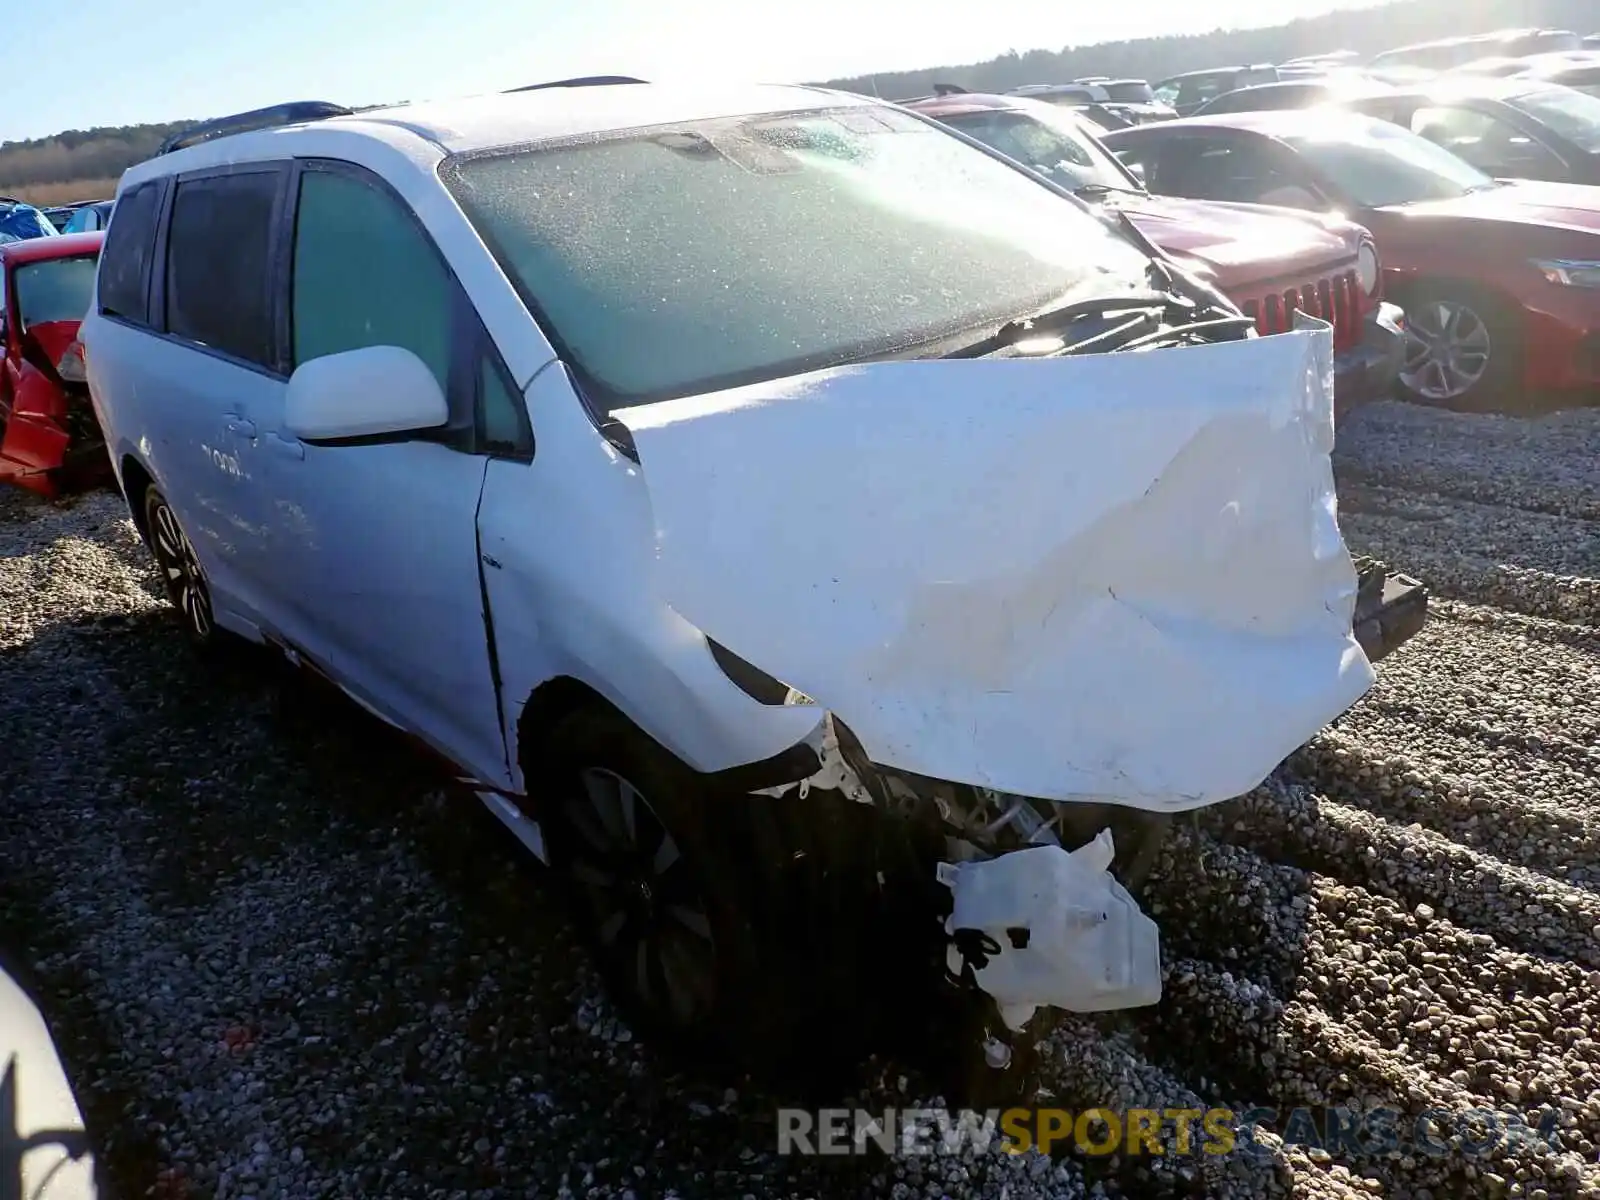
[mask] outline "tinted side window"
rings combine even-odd
[[[261,366],[277,366],[270,286],[273,219],[282,173],[273,170],[223,175],[180,182],[175,191],[167,244],[166,320],[167,332]]]
[[[1515,165],[1560,166],[1547,149],[1504,121],[1479,111],[1442,105],[1420,108],[1412,115],[1410,124],[1412,131],[1434,142],[1481,169],[1494,174]]]
[[[130,188],[114,206],[115,220],[106,235],[98,278],[99,311],[104,315],[115,316],[142,324],[148,324],[147,291],[148,269],[153,252],[161,188],[159,181],[152,181]]]
[[[369,346],[390,345],[410,350],[432,369],[442,388],[449,395],[454,281],[428,237],[396,198],[363,180],[343,172],[312,169],[302,174],[296,223],[291,305],[293,360],[295,365],[326,355]]]
[[[1193,139],[1163,164],[1162,190],[1169,194],[1193,199],[1314,208],[1319,201],[1305,179],[1297,176],[1272,154],[1268,145],[1253,139]]]
[[[1212,74],[1193,77],[1185,81],[1182,88],[1181,99],[1184,104],[1202,104],[1234,89],[1234,76],[1230,74]]]
[[[1159,167],[1163,145],[1158,140],[1147,138],[1131,146],[1119,145],[1109,147],[1120,161],[1151,191],[1161,194]]]

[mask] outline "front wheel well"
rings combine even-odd
[[[593,687],[572,676],[557,676],[538,685],[527,699],[517,720],[517,756],[525,779],[537,769],[537,760],[545,734],[576,712],[592,708],[621,712]]]
[[[1425,276],[1417,275],[1396,283],[1384,283],[1385,299],[1404,307],[1424,296],[1456,296],[1490,306],[1502,314],[1514,313],[1519,307],[1513,300],[1498,289],[1478,281],[1446,276]]]
[[[132,454],[126,454],[122,459],[120,475],[124,497],[134,524],[142,539],[148,544],[149,539],[143,501],[143,497],[147,489],[154,481],[148,472]]]

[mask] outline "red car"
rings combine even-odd
[[[77,333],[92,296],[103,232],[27,239],[0,244],[0,274],[4,304],[0,311],[0,483],[9,482],[49,496],[101,475],[106,466],[103,440],[91,406]]]
[[[1386,293],[1405,307],[1411,336],[1400,380],[1403,390],[1423,401],[1470,408],[1532,393],[1590,396],[1600,389],[1600,188],[1493,179],[1440,146],[1395,124],[1339,111],[1222,114],[1121,131],[1106,137],[1105,144],[1142,173],[1152,190],[1170,196],[1279,203],[1307,211],[1345,213],[1371,230],[1382,253]]]
[[[1195,202],[1154,197],[1071,113],[1024,97],[959,93],[908,101],[904,106],[978,141],[1092,203],[1125,216],[1157,247],[1224,293],[1268,335],[1292,328],[1296,309],[1327,320],[1334,326],[1337,411],[1342,414],[1361,402],[1392,395],[1405,347],[1399,308],[1381,301],[1381,268],[1370,236],[1360,226],[1337,216],[1293,213],[1255,205]]]

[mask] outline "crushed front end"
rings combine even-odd
[[[1296,333],[1151,353],[1003,363],[881,363],[823,373],[803,383],[627,413],[653,499],[664,596],[731,661],[758,665],[791,704],[817,705],[816,773],[759,794],[788,823],[800,808],[870,810],[904,852],[873,862],[864,899],[841,919],[867,925],[866,905],[912,918],[895,955],[874,947],[838,962],[869,972],[874,952],[905,979],[932,963],[945,1012],[973,1053],[965,1096],[1024,1091],[1041,1010],[1093,1012],[1154,1005],[1162,995],[1158,930],[1135,899],[1173,817],[1243,795],[1372,686],[1373,664],[1420,629],[1428,599],[1420,583],[1352,559],[1338,530],[1333,477],[1333,331],[1300,317]]]
[[[91,400],[78,328],[91,302],[103,233],[49,236],[0,246],[4,309],[0,309],[0,483],[10,483],[50,497],[110,479],[110,469],[103,437]]]

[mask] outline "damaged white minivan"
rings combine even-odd
[[[456,102],[354,112],[324,104],[283,105],[189,130],[122,178],[83,338],[91,392],[129,508],[196,643],[231,635],[276,647],[433,748],[552,869],[617,1003],[657,1041],[756,1065],[859,1044],[883,1030],[927,1029],[978,1075],[1020,1079],[1041,1010],[1099,1011],[1156,1004],[1162,989],[1157,929],[1132,896],[1171,817],[1244,794],[1373,684],[1372,663],[1421,627],[1427,596],[1413,580],[1355,568],[1336,524],[1329,327],[1262,338],[1225,298],[1164,260],[1139,234],[965,138],[888,104],[805,87],[676,87],[580,79]]]

